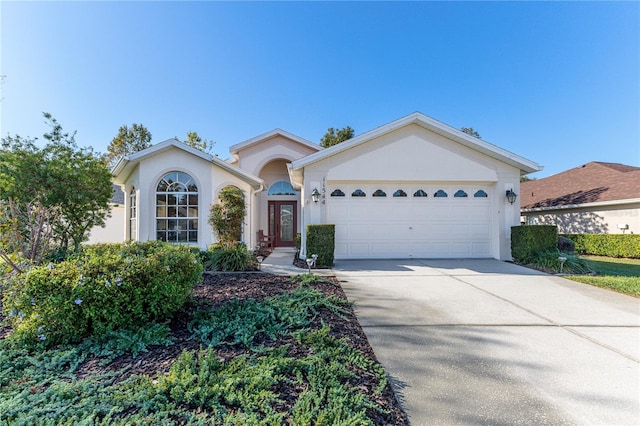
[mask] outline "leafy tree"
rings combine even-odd
[[[333,128],[329,128],[325,134],[321,139],[321,147],[327,148],[345,141],[352,138],[354,135],[354,130],[349,126],[337,130]]]
[[[209,223],[211,224],[219,242],[226,247],[231,247],[241,240],[242,232],[242,226],[246,210],[244,195],[243,191],[236,187],[229,186],[222,189],[219,194],[217,203],[212,205],[210,209]]]
[[[182,142],[194,148],[207,153],[211,153],[215,144],[215,142],[203,139],[199,136],[197,132],[193,131],[188,131],[186,140],[181,140]],[[175,137],[175,139],[180,140],[180,138]]]
[[[109,213],[109,203],[111,196],[111,174],[100,157],[90,148],[78,148],[75,141],[75,133],[71,135],[64,132],[60,124],[48,113],[43,114],[52,129],[43,135],[47,142],[43,149],[37,146],[34,139],[23,138],[16,135],[3,138],[0,153],[0,242],[0,255],[5,261],[12,254],[19,254],[33,263],[40,263],[48,252],[55,248],[78,250],[92,227],[104,225]]]
[[[141,124],[134,123],[131,127],[124,125],[120,127],[117,135],[112,140],[107,149],[107,153],[103,157],[106,163],[110,166],[114,166],[117,161],[122,157],[142,150],[152,146],[151,142],[152,136],[146,127]]]
[[[462,127],[461,130],[464,133],[468,134],[477,138],[480,139],[481,137],[479,133],[471,127],[467,128],[468,127]]]
[[[521,176],[520,178],[520,182],[525,182],[535,180],[537,180],[537,178],[533,177],[525,176]]]

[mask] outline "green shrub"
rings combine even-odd
[[[529,263],[542,270],[551,270],[555,272],[561,272],[569,274],[584,274],[592,272],[587,261],[572,253],[561,252],[557,250],[551,250],[538,253]],[[562,266],[559,257],[564,257],[566,260]]]
[[[511,227],[511,249],[513,260],[518,263],[530,263],[539,253],[547,251],[557,250],[557,227],[554,225],[537,225],[533,226],[517,226]]]
[[[322,309],[327,309],[338,315],[342,315],[347,313],[344,307],[349,303],[336,297],[328,297],[318,290],[302,285],[292,293],[285,293],[260,301],[252,299],[242,301],[234,300],[213,311],[208,310],[196,312],[193,320],[189,325],[189,330],[193,332],[194,336],[208,346],[217,346],[221,344],[240,345],[251,347],[258,336],[272,340],[288,332],[309,326]]]
[[[250,253],[244,243],[237,243],[231,246],[217,244],[210,247],[203,262],[205,270],[210,271],[252,271],[257,269],[257,261],[254,255]]]
[[[4,292],[3,308],[8,314],[13,330],[10,338],[35,346],[47,346],[59,343],[76,342],[89,335],[103,335],[113,331],[141,326],[154,321],[164,321],[183,306],[189,296],[191,288],[201,279],[202,265],[186,247],[170,245],[155,241],[146,243],[104,244],[89,247],[81,254],[59,264],[36,267],[16,277]]]
[[[557,247],[560,252],[573,253],[575,252],[575,243],[570,239],[563,236],[558,236],[558,245]]]
[[[334,262],[335,240],[335,225],[331,224],[318,224],[316,225],[307,225],[306,244],[306,248],[307,258],[314,254],[318,254],[318,258],[316,262],[317,267],[332,267]]]
[[[611,257],[636,258],[640,258],[640,234],[568,234],[564,236],[575,242],[575,248],[578,253]]]

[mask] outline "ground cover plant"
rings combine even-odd
[[[597,275],[569,276],[566,278],[576,281],[600,287],[607,288],[623,293],[635,296],[640,298],[640,259],[630,259],[590,256],[584,256],[585,261],[589,268],[597,273]]]
[[[44,350],[27,351],[7,342],[8,325],[0,329],[0,424],[188,424],[269,425],[406,424],[406,420],[340,287],[335,280],[327,281],[304,275],[298,280],[260,273],[205,275],[205,279],[193,289],[192,300],[167,323],[146,325],[135,332],[112,332],[107,339],[88,338],[77,344],[56,345]]]

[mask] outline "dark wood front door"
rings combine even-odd
[[[297,201],[269,201],[268,205],[269,217],[269,235],[275,236],[274,243],[276,247],[291,247],[295,245],[295,240],[297,233]]]

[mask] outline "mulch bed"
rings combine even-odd
[[[140,354],[135,358],[128,355],[117,358],[106,366],[100,364],[99,360],[90,358],[80,367],[77,377],[82,378],[94,373],[125,370],[116,382],[134,374],[141,374],[153,377],[168,372],[171,365],[183,350],[197,350],[200,346],[199,342],[190,339],[191,333],[186,329],[191,317],[196,310],[216,308],[233,299],[253,299],[262,300],[281,293],[295,290],[299,286],[288,277],[279,276],[263,273],[218,273],[204,275],[203,282],[194,288],[193,299],[180,314],[175,317],[170,325],[174,342],[171,346],[151,346],[147,352]],[[374,391],[378,384],[376,377],[366,375],[358,376],[356,386],[389,413],[383,415],[370,409],[370,417],[376,425],[407,425],[408,421],[389,384],[380,395],[375,395]],[[366,356],[377,361],[365,335],[352,310],[342,318],[328,310],[322,311],[313,324],[313,328],[321,328],[322,322],[330,327],[332,335],[337,338],[347,338],[350,345],[358,349]],[[307,348],[298,346],[291,337],[271,341],[258,342],[268,347],[290,344],[288,356],[307,356]],[[325,282],[314,286],[323,293],[347,299],[336,278],[330,278]],[[228,360],[237,356],[250,353],[250,350],[237,346],[224,345],[214,349],[219,357]],[[300,389],[279,389],[286,404],[294,405]]]

